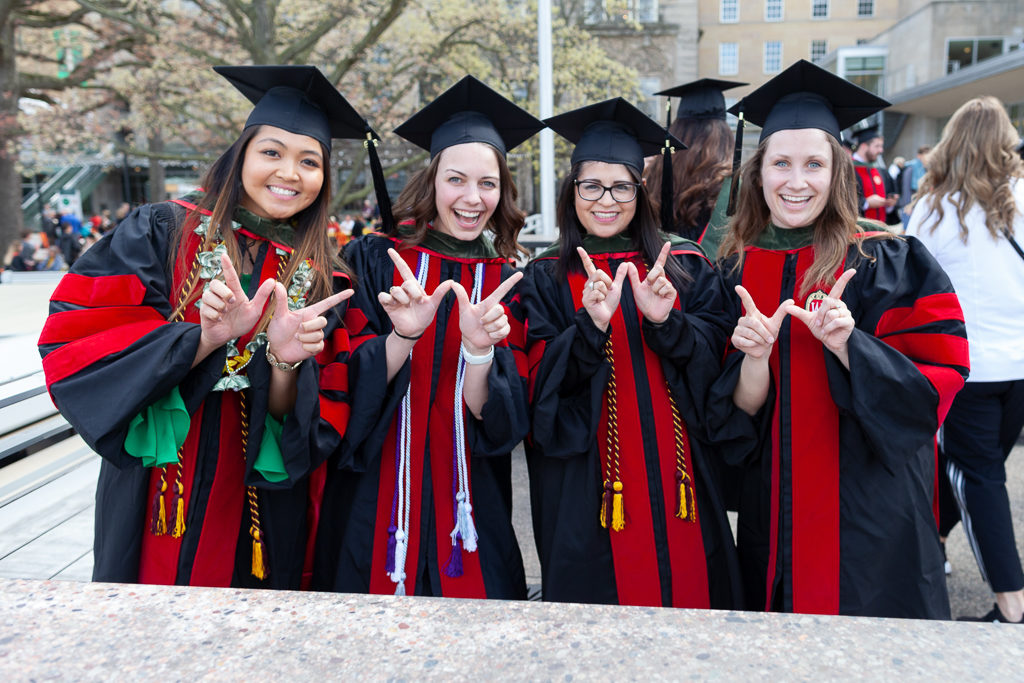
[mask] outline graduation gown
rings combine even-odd
[[[224,374],[227,351],[220,348],[191,369],[201,334],[197,306],[187,305],[183,321],[168,322],[182,279],[190,274],[204,277],[196,252],[202,243],[186,210],[195,206],[186,199],[139,207],[78,260],[51,296],[50,313],[39,340],[48,389],[57,407],[102,460],[96,496],[93,580],[188,585],[299,588],[305,552],[308,498],[305,479],[322,459],[318,442],[322,428],[318,396],[318,367],[307,361],[296,370],[298,395],[293,411],[280,424],[267,416],[270,370],[262,343],[239,374],[252,386],[242,391],[214,391]],[[237,209],[238,234],[261,243],[247,292],[250,298],[263,280],[277,276],[289,254],[291,229]],[[154,437],[149,445],[171,450],[167,467],[149,466],[126,445],[148,431]],[[259,515],[265,579],[253,577],[252,513]],[[185,250],[175,253],[177,231],[184,234]],[[166,530],[155,536],[156,520],[166,521]],[[250,339],[251,333],[237,340],[240,351]],[[184,528],[174,532],[179,510]],[[177,442],[183,439],[179,460],[175,457]],[[341,317],[327,313],[333,327]]]
[[[544,600],[659,606],[730,608],[739,600],[739,572],[730,530],[702,435],[706,391],[718,374],[728,329],[720,278],[695,243],[672,236],[672,256],[693,279],[680,294],[667,322],[654,326],[638,312],[627,278],[618,310],[605,333],[595,326],[580,302],[586,277],[582,272],[559,278],[556,246],[528,264],[521,292],[526,317],[533,427],[527,449],[535,533],[543,574]],[[644,278],[648,268],[626,235],[605,239],[586,236],[584,245],[597,267],[612,274],[622,261],[634,262]],[[686,515],[680,516],[680,496],[685,496]],[[624,526],[615,530],[620,504]]]
[[[866,259],[851,245],[843,268],[858,268],[842,296],[856,323],[848,342],[850,370],[813,338],[803,322],[786,317],[770,357],[771,383],[765,406],[753,418],[737,408],[732,399],[744,355],[731,349],[709,401],[709,427],[721,453],[730,463],[744,467],[737,538],[749,609],[886,617],[949,618],[949,606],[933,507],[936,482],[934,436],[968,371],[967,339],[960,306],[946,275],[916,238],[865,240]],[[813,261],[812,228],[782,230],[769,226],[756,246],[747,247],[741,272],[730,272],[735,256],[723,263],[722,271],[729,285],[744,284],[762,313],[769,315],[788,297],[805,307],[808,298],[797,295],[804,274]],[[829,292],[823,283],[809,291]]]
[[[883,176],[887,172],[873,165],[858,161],[854,158],[854,168],[857,176],[859,190],[858,197],[859,201],[858,208],[864,217],[886,223],[886,207],[863,209],[866,198],[877,195],[885,198],[887,194]]]
[[[516,599],[526,598],[525,571],[512,523],[511,452],[528,431],[524,354],[507,340],[497,345],[488,377],[488,396],[479,421],[466,409],[456,386],[461,344],[456,295],[448,294],[406,363],[390,384],[386,383],[385,341],[393,326],[376,296],[402,280],[386,251],[399,246],[400,239],[370,233],[346,246],[346,260],[356,272],[359,285],[345,319],[352,343],[348,382],[353,406],[344,445],[334,454],[326,488],[316,554],[313,588],[348,592]],[[428,293],[447,278],[459,282],[470,292],[479,277],[483,299],[514,271],[484,236],[467,243],[431,230],[420,245],[399,250],[413,272],[423,276]],[[459,478],[456,448],[461,441],[465,448],[469,503],[477,535],[476,550],[471,552],[462,537],[452,540],[458,513]],[[408,501],[404,581],[394,581],[393,574],[403,565],[397,535],[403,525],[403,499]],[[399,476],[402,433],[408,437],[409,475]],[[459,438],[455,419],[462,425],[463,437]]]

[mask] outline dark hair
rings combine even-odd
[[[175,261],[182,287],[175,294],[177,304],[171,317],[177,316],[199,296],[199,278],[189,278],[188,233],[198,224],[200,211],[209,211],[211,229],[206,232],[201,249],[206,252],[214,247],[218,229],[235,269],[240,269],[241,256],[234,230],[230,227],[234,210],[241,202],[244,196],[241,173],[247,147],[261,127],[252,126],[245,129],[240,136],[211,166],[202,177],[201,184],[205,192],[196,211],[191,211],[173,237],[177,242]],[[296,242],[284,273],[278,280],[287,284],[302,262],[309,258],[313,266],[313,283],[307,298],[311,302],[318,301],[330,295],[333,288],[332,271],[339,270],[352,277],[351,269],[332,251],[327,229],[328,210],[331,191],[330,174],[330,150],[320,144],[323,160],[323,183],[313,203],[293,216],[290,220],[295,230]],[[266,329],[272,309],[272,304],[257,327],[257,332]]]
[[[398,228],[401,223],[413,223],[414,235],[404,237],[403,244],[413,246],[422,242],[432,221],[437,217],[435,181],[443,150],[433,158],[428,166],[414,174],[399,195],[394,205],[394,229],[391,236],[399,236]],[[518,235],[524,225],[526,215],[516,204],[518,192],[504,156],[489,144],[481,142],[494,152],[497,159],[499,171],[499,200],[494,212],[485,228],[492,231],[495,249],[503,258],[514,259],[520,254],[529,252],[517,242]]]
[[[700,224],[702,216],[710,216],[724,180],[731,172],[731,154],[733,147],[733,136],[725,121],[718,119],[677,118],[668,129],[689,148],[672,153],[673,180],[675,191],[672,226],[662,226],[665,231],[675,231],[678,227],[704,227]],[[655,190],[649,195],[654,214],[660,216],[661,195],[656,189],[661,187],[663,164],[663,157],[659,155],[646,166],[643,173],[647,186]]]
[[[561,278],[572,272],[584,272],[583,266],[576,247],[582,246],[585,229],[580,221],[575,208],[576,189],[575,182],[579,177],[584,161],[574,165],[562,184],[556,207],[556,216],[559,228],[559,253],[557,270]],[[636,212],[626,229],[634,249],[641,254],[645,262],[650,265],[656,261],[664,242],[659,233],[656,214],[653,210],[646,188],[641,183],[636,196]],[[692,278],[674,259],[670,258],[665,263],[666,274],[677,290],[683,291]],[[634,171],[623,165],[629,172],[634,181],[640,182]]]
[[[834,272],[844,263],[850,243],[856,244],[861,256],[871,258],[863,251],[862,242],[872,237],[859,235],[857,204],[857,180],[851,157],[834,137],[822,131],[831,149],[833,158],[829,193],[826,203],[814,224],[813,241],[815,260],[800,284],[798,293],[802,296],[818,283],[835,284]],[[754,244],[770,222],[770,211],[765,199],[761,176],[762,165],[771,136],[767,136],[759,145],[753,156],[741,167],[737,209],[730,223],[728,233],[719,247],[718,257],[720,261],[733,254],[738,255],[732,271],[738,271],[742,265],[745,247]],[[873,237],[893,238],[890,233]]]

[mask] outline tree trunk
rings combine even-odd
[[[16,166],[18,146],[16,141],[20,135],[17,121],[19,88],[15,57],[14,25],[9,14],[5,14],[4,20],[0,24],[0,218],[0,254],[4,254],[8,245],[20,236],[23,225],[21,206],[21,178]]]
[[[159,202],[165,200],[166,190],[165,171],[156,156],[149,156],[149,179],[148,202]],[[149,151],[154,154],[159,154],[165,150],[164,140],[159,129],[150,130],[148,145]]]

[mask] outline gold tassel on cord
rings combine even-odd
[[[616,481],[613,485],[614,492],[613,497],[612,530],[616,531],[620,531],[625,527],[623,497],[622,490],[623,486],[622,482]]]
[[[264,562],[264,552],[262,539],[259,530],[252,526],[251,531],[253,542],[251,573],[255,578],[262,580],[266,578],[266,574]]]
[[[175,482],[176,491],[173,499],[174,503],[174,512],[175,524],[171,534],[175,538],[181,538],[185,530],[185,507],[183,499],[183,486],[179,476]]]
[[[166,534],[167,528],[164,495],[167,489],[166,477],[166,469],[163,469],[160,480],[158,489],[154,497],[150,530],[153,535],[160,536]]]

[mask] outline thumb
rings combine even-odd
[[[274,316],[280,318],[286,315],[289,311],[287,303],[287,293],[283,284],[279,282],[268,280],[268,282],[274,282],[273,290],[275,297],[275,307]]]
[[[639,278],[639,273],[637,267],[632,263],[628,263],[628,276],[634,292],[636,292],[640,289],[641,285]]]
[[[468,296],[463,288],[452,280],[445,280],[436,287],[434,291],[430,296],[430,299],[435,308],[439,307],[441,302],[446,294],[457,286],[461,290],[463,295],[468,302]],[[458,296],[458,290],[456,290],[456,296]]]
[[[620,289],[626,276],[630,271],[630,266],[633,264],[625,263],[621,263],[617,268],[613,286]],[[634,270],[635,266],[633,266]]]
[[[770,320],[777,329],[781,325],[786,316],[790,313],[789,308],[790,306],[794,306],[794,301],[791,299],[787,299],[781,304],[772,316]]]
[[[251,303],[260,310],[263,309],[268,299],[273,292],[277,283],[274,279],[267,279],[262,283],[252,299]]]

